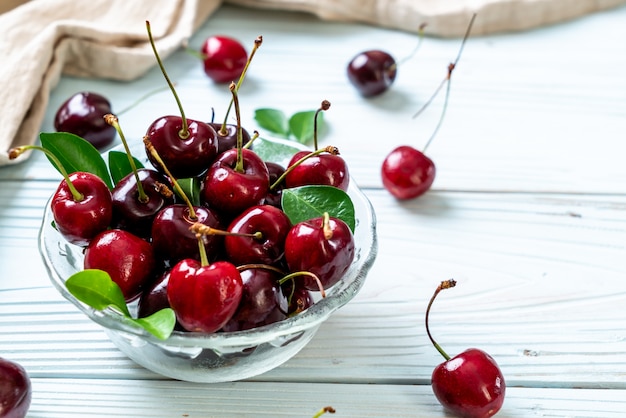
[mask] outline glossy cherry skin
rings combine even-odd
[[[176,178],[188,178],[202,175],[211,164],[217,155],[218,146],[217,135],[214,129],[206,123],[187,119],[188,125],[188,134],[187,138],[181,138],[180,134],[183,127],[181,116],[164,116],[156,120],[149,126],[146,135],[160,157],[171,173]],[[148,158],[157,170],[162,169],[151,153],[147,152]]]
[[[242,149],[243,167],[243,172],[239,172],[235,168],[237,160],[237,149],[231,149],[219,155],[206,174],[202,192],[202,196],[207,205],[217,210],[227,216],[233,217],[250,207],[261,203],[269,189],[269,173],[267,167],[257,154],[248,149]]]
[[[322,216],[295,224],[286,236],[285,243],[285,259],[290,271],[294,272],[301,271],[308,271],[317,275],[326,290],[339,281],[353,261],[355,253],[355,244],[353,234],[345,222],[337,218],[329,217],[328,226],[331,236],[325,236],[324,220]],[[317,283],[310,277],[303,278],[304,288],[315,291],[320,289]]]
[[[348,168],[344,159],[337,155],[322,153],[322,154],[310,157],[292,169],[287,175],[284,180],[286,188],[292,188],[307,185],[324,185],[333,186],[341,189],[347,191],[350,179]],[[311,153],[307,151],[298,151],[291,159],[288,165],[288,169],[299,160]]]
[[[363,97],[370,97],[378,95],[386,91],[393,83],[396,77],[397,67],[395,59],[389,53],[379,50],[370,50],[357,54],[349,63],[347,69],[347,75],[350,82],[359,92]]]
[[[239,41],[230,37],[222,36],[210,36],[204,42],[201,48],[201,52],[204,56],[203,62],[206,75],[216,83],[236,82],[245,68],[248,56],[246,51]]]
[[[54,119],[54,124],[56,132],[68,132],[80,136],[89,142],[97,148],[103,148],[111,144],[114,140],[116,136],[116,131],[114,127],[105,122],[104,115],[112,113],[111,105],[108,99],[99,94],[91,92],[79,92],[67,99],[58,109]]]
[[[197,237],[189,229],[193,223],[198,222],[216,229],[223,229],[222,221],[214,210],[201,206],[193,206],[197,219],[191,219],[188,206],[182,204],[175,204],[162,209],[154,219],[151,232],[152,242],[157,258],[171,266],[182,259],[189,258],[200,259]],[[223,237],[218,235],[205,236],[205,246],[210,262],[222,255]]]
[[[274,188],[268,191],[264,199],[263,203],[274,206],[278,208],[282,208],[282,191],[284,188],[284,183],[282,182]],[[285,171],[284,167],[278,163],[266,161],[265,163],[267,167],[269,174],[269,182],[272,186]]]
[[[503,375],[494,359],[484,351],[473,348],[465,351],[436,367],[432,375],[432,388],[435,395],[442,405],[459,416],[476,418],[489,417],[497,413],[503,405],[506,387]]]
[[[117,182],[112,192],[113,218],[112,224],[118,228],[127,230],[142,237],[150,236],[153,220],[162,209],[174,203],[174,198],[170,183],[167,178],[157,171],[145,168],[141,168],[136,171],[148,199],[144,202],[140,201],[136,178],[132,172]]]
[[[429,190],[434,181],[436,172],[436,168],[432,160],[425,155],[421,151],[409,146],[400,146],[392,150],[385,159],[382,165],[381,172],[382,181],[385,188],[395,197],[402,200],[416,198]]]
[[[109,229],[99,234],[91,241],[84,254],[84,269],[98,269],[106,271],[110,275],[112,280],[119,285],[126,300],[131,301],[139,297],[143,290],[154,282],[156,261],[152,245],[147,241],[127,231],[116,229]]]
[[[288,316],[296,315],[307,309],[314,304],[314,300],[312,292],[307,289],[302,285],[302,281],[295,278],[292,280],[288,281],[281,286],[284,294],[288,300]]]
[[[279,277],[277,273],[263,268],[244,269],[241,273],[243,288],[242,298],[236,312],[233,316],[223,328],[223,331],[230,332],[248,329],[264,325],[281,320],[286,318],[288,306],[288,302],[278,282]]]
[[[219,330],[231,319],[240,303],[243,291],[243,283],[240,273],[233,264],[223,261],[218,261],[203,267],[197,260],[185,259],[176,264],[171,271],[167,291],[168,298],[170,305],[175,312],[178,321],[187,331],[211,333]]]
[[[30,379],[25,369],[17,363],[0,357],[0,418],[24,418],[26,415],[30,406],[32,397],[32,387]]]
[[[83,195],[83,199],[79,201],[74,200],[73,196],[65,180],[62,180],[51,200],[51,209],[57,230],[63,235],[68,242],[80,246],[86,246],[95,235],[108,228],[112,218],[112,200],[109,188],[99,177],[90,173],[76,172],[69,175],[69,179],[76,189]]]
[[[235,235],[228,235],[224,237],[224,243],[227,256],[230,261],[237,265],[256,263],[272,265],[281,260],[284,254],[284,244],[286,236],[292,226],[290,220],[282,210],[270,205],[257,205],[247,209],[231,222],[227,230],[235,234],[253,234],[260,232],[263,237],[259,238]]]
[[[220,154],[227,150],[237,147],[237,134],[238,126],[233,124],[228,124],[224,125],[221,123],[210,123],[210,126],[215,129],[217,135],[218,145],[218,154]],[[247,130],[242,128],[242,144],[244,145],[249,142],[251,138]]]

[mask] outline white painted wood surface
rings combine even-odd
[[[433,190],[415,201],[397,202],[380,186],[379,164],[394,145],[409,143],[418,147],[428,138],[439,117],[441,98],[417,120],[411,118],[444,75],[447,64],[456,56],[459,40],[426,39],[417,56],[402,65],[395,87],[381,98],[363,100],[346,83],[345,63],[362,49],[384,48],[399,58],[411,51],[417,41],[414,35],[364,26],[320,22],[304,14],[262,12],[228,6],[221,9],[189,43],[197,47],[208,34],[220,33],[251,41],[261,33],[265,38],[241,93],[245,124],[253,126],[252,112],[258,107],[276,107],[288,112],[315,108],[323,98],[331,101],[323,143],[337,145],[377,211],[380,247],[378,259],[358,297],[331,318],[302,352],[281,367],[249,381],[218,385],[200,385],[166,380],[132,363],[112,345],[103,332],[53,291],[37,252],[36,239],[43,207],[60,179],[40,154],[17,166],[0,168],[0,356],[22,363],[33,377],[35,392],[29,417],[135,416],[139,417],[310,416],[323,405],[334,405],[338,416],[445,416],[428,387],[431,369],[442,360],[428,342],[423,325],[425,305],[439,281],[453,276],[460,285],[441,294],[432,311],[431,324],[435,336],[451,355],[473,345],[489,351],[500,364],[510,388],[501,416],[624,416],[626,409],[626,168],[623,162],[626,151],[626,43],[626,8],[597,14],[569,23],[518,34],[471,38],[453,77],[451,100],[443,127],[428,152],[439,170]],[[220,119],[229,97],[225,86],[214,86],[205,78],[198,62],[181,51],[165,61],[190,118],[208,118],[214,106]],[[79,89],[106,93],[117,111],[163,82],[157,69],[129,84],[65,78],[54,92],[43,130],[52,130],[52,118],[59,103]],[[165,92],[120,117],[128,138],[140,138],[154,117],[176,112],[174,100]]]

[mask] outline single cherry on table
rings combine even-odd
[[[55,115],[54,122],[54,127],[57,132],[69,132],[85,139],[97,148],[101,149],[106,147],[114,141],[117,131],[104,120],[104,115],[112,113],[111,104],[107,98],[100,94],[92,92],[85,91],[76,93],[67,99],[58,109]]]
[[[207,38],[203,43],[200,52],[203,62],[203,66],[205,74],[216,83],[227,83],[237,80],[243,72],[248,60],[248,55],[246,49],[238,40],[231,37],[220,35],[214,35]]]
[[[29,410],[32,398],[32,387],[29,375],[21,365],[11,360],[0,357],[0,418],[24,418]]]

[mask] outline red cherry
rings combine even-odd
[[[285,187],[290,188],[307,185],[324,185],[333,186],[341,189],[347,191],[350,179],[348,168],[345,160],[338,155],[333,155],[329,153],[323,153],[309,157],[295,167],[291,167],[304,157],[311,153],[307,151],[299,151],[291,159],[288,165],[288,171],[284,179]]]
[[[30,406],[32,397],[32,387],[30,379],[27,373],[23,367],[17,363],[0,357],[0,418],[24,418],[26,415]]]
[[[153,282],[156,263],[151,243],[127,231],[116,229],[110,229],[99,234],[92,240],[85,251],[84,264],[84,269],[98,269],[106,271],[114,282],[120,287],[127,302],[136,299],[146,287]]]
[[[365,97],[369,97],[379,95],[386,91],[392,84],[396,78],[397,66],[395,59],[389,53],[379,50],[370,50],[357,54],[349,63],[347,69],[348,78],[351,84]]]
[[[187,331],[211,333],[219,330],[232,318],[242,298],[243,286],[241,275],[235,266],[228,262],[218,261],[208,265],[202,265],[199,261],[191,259],[185,259],[176,264],[171,270],[167,290],[168,299],[171,307],[176,313],[177,320]]]
[[[62,180],[51,200],[51,209],[57,229],[70,243],[81,246],[86,246],[92,238],[102,231],[108,228],[112,218],[112,200],[110,191],[106,184],[96,175],[83,172],[76,172],[69,175],[70,182],[82,196],[81,200],[76,199],[66,180]]]
[[[111,113],[111,105],[108,99],[99,94],[90,92],[80,92],[73,95],[62,104],[57,111],[54,121],[55,130],[58,132],[68,132],[80,136],[89,142],[97,148],[103,148],[109,145],[114,141],[116,134],[116,130],[104,121],[104,115]]]
[[[235,81],[239,78],[245,67],[248,57],[246,50],[240,42],[235,39],[224,36],[211,36],[205,40],[201,48],[201,52],[203,57],[204,70],[207,76],[217,83],[223,83]]]
[[[410,146],[399,146],[389,153],[382,164],[381,173],[383,185],[392,195],[399,199],[411,199],[421,195],[427,191],[431,186],[435,178],[436,170],[434,162],[420,151]]]
[[[319,279],[326,290],[339,281],[354,259],[355,251],[354,237],[348,225],[340,219],[331,217],[326,214],[324,216],[301,222],[292,227],[285,240],[285,259],[291,272],[306,271],[315,274]],[[318,284],[311,278],[306,277],[303,281],[306,288],[310,290],[319,290]]]
[[[483,351],[475,348],[469,349],[452,358],[437,344],[430,333],[428,320],[431,307],[436,297],[441,290],[456,286],[456,281],[452,280],[443,281],[436,289],[428,305],[425,320],[427,334],[433,345],[446,360],[435,368],[432,375],[431,384],[434,393],[439,402],[447,409],[459,416],[474,418],[484,418],[494,416],[501,408],[505,399],[506,385],[503,375],[496,362],[490,355]]]

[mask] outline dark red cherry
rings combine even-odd
[[[290,188],[307,185],[324,185],[333,186],[341,189],[347,191],[349,185],[350,179],[348,168],[345,160],[338,155],[334,155],[327,153],[311,156],[292,169],[289,168],[302,158],[311,153],[307,151],[298,151],[291,159],[288,165],[289,171],[284,179],[285,187]]]
[[[242,271],[241,274],[243,285],[243,290],[242,297],[237,310],[233,316],[223,328],[223,330],[228,332],[248,329],[285,319],[288,307],[288,303],[278,282],[279,276],[276,272],[262,268],[250,268]]]
[[[62,104],[57,111],[54,120],[54,127],[57,132],[68,132],[80,136],[89,142],[97,148],[103,148],[109,145],[114,141],[117,130],[104,121],[104,115],[112,113],[110,101],[103,96],[99,94],[91,92],[80,92],[73,95]]]
[[[190,208],[184,204],[175,204],[162,209],[154,219],[151,232],[152,242],[157,258],[172,265],[181,260],[187,258],[200,259],[197,237],[189,229],[194,223],[198,222],[216,229],[223,229],[221,220],[214,210],[201,206],[194,206],[195,219],[190,218]],[[214,260],[222,254],[223,237],[219,235],[205,236],[204,244],[210,260]]]
[[[109,188],[100,178],[93,174],[82,172],[76,172],[69,175],[69,179],[74,188],[82,195],[82,199],[76,199],[66,180],[62,180],[53,196],[50,204],[56,228],[65,238],[68,242],[80,246],[86,246],[92,238],[102,231],[108,228],[112,218],[112,200]]]
[[[283,294],[288,298],[288,316],[296,315],[307,309],[314,304],[314,300],[312,292],[303,285],[303,281],[295,277],[294,280],[289,280],[281,286],[283,290]]]
[[[263,203],[274,206],[278,208],[282,208],[282,191],[284,187],[284,182],[281,182],[270,190],[268,192],[265,198]],[[285,168],[281,165],[277,163],[273,162],[266,161],[265,163],[267,167],[269,175],[269,181],[270,185],[274,185],[274,184],[280,177],[285,172]]]
[[[237,142],[237,125],[233,124],[211,123],[210,122],[210,126],[214,128],[216,132],[217,136],[218,146],[218,155],[229,149],[236,148]],[[242,142],[244,145],[249,142],[251,138],[247,130],[242,128]]]
[[[162,209],[174,203],[174,196],[168,179],[157,171],[145,168],[136,170],[146,196],[143,202],[140,198],[135,175],[131,173],[119,181],[112,191],[113,217],[112,224],[118,228],[127,230],[142,237],[150,237],[153,220]]]
[[[290,271],[294,272],[301,271],[306,271],[316,274],[326,290],[338,282],[351,265],[355,254],[355,244],[353,235],[347,224],[339,218],[325,216],[320,217],[301,222],[293,226],[285,239],[285,259]],[[310,290],[320,290],[318,285],[312,278],[306,277],[302,279],[306,288]]]
[[[392,150],[385,159],[382,165],[381,171],[382,181],[385,188],[394,196],[399,199],[411,199],[419,196],[429,190],[435,179],[436,169],[433,161],[420,151],[410,146],[400,146]]]
[[[238,40],[225,36],[211,36],[206,39],[201,48],[201,52],[203,57],[204,70],[207,76],[217,83],[224,83],[233,81],[237,81],[244,69],[248,58],[248,54],[243,46]]]
[[[151,315],[165,308],[171,308],[167,295],[167,287],[169,279],[170,270],[166,270],[151,286],[143,291],[138,301],[137,308],[137,315],[140,319]],[[184,328],[178,323],[176,323],[175,330],[184,331]]]
[[[389,53],[379,50],[369,50],[360,53],[353,58],[349,63],[347,67],[347,74],[350,82],[360,93],[363,97],[369,97],[378,95],[386,91],[392,84],[396,78],[397,66],[395,59]]]
[[[231,149],[221,154],[210,167],[206,175],[202,192],[202,196],[207,205],[228,216],[234,217],[249,207],[260,204],[265,197],[269,189],[269,172],[263,160],[255,153],[248,149],[242,149],[242,171],[237,169],[237,149]]]
[[[0,418],[24,418],[26,415],[30,406],[32,398],[32,385],[28,374],[24,368],[19,364],[13,361],[0,357]]]
[[[225,250],[229,260],[237,265],[257,263],[271,265],[277,263],[284,256],[284,241],[291,227],[291,222],[283,211],[271,205],[259,205],[248,208],[230,223],[227,231],[236,234],[260,234],[260,238],[240,235],[228,235],[224,237]]]
[[[84,254],[84,269],[98,269],[106,271],[110,275],[112,280],[119,285],[126,300],[130,301],[136,299],[146,287],[153,283],[156,262],[152,246],[149,242],[127,231],[116,229],[109,229],[101,233],[92,239]]]
[[[147,131],[146,137],[152,144],[154,148],[174,177],[179,178],[188,178],[202,175],[212,163],[217,155],[218,145],[216,132],[212,127],[203,122],[187,119],[188,125],[187,135],[181,135],[183,131],[182,116],[165,116],[159,118],[152,123]],[[161,169],[160,164],[155,159],[151,152],[146,151],[148,157],[157,170]]]
[[[243,285],[240,273],[233,264],[223,261],[218,261],[208,265],[202,265],[199,261],[191,259],[185,259],[176,264],[172,269],[167,287],[168,300],[180,324],[188,331],[211,333],[219,330],[231,319],[239,305],[243,291]]]

